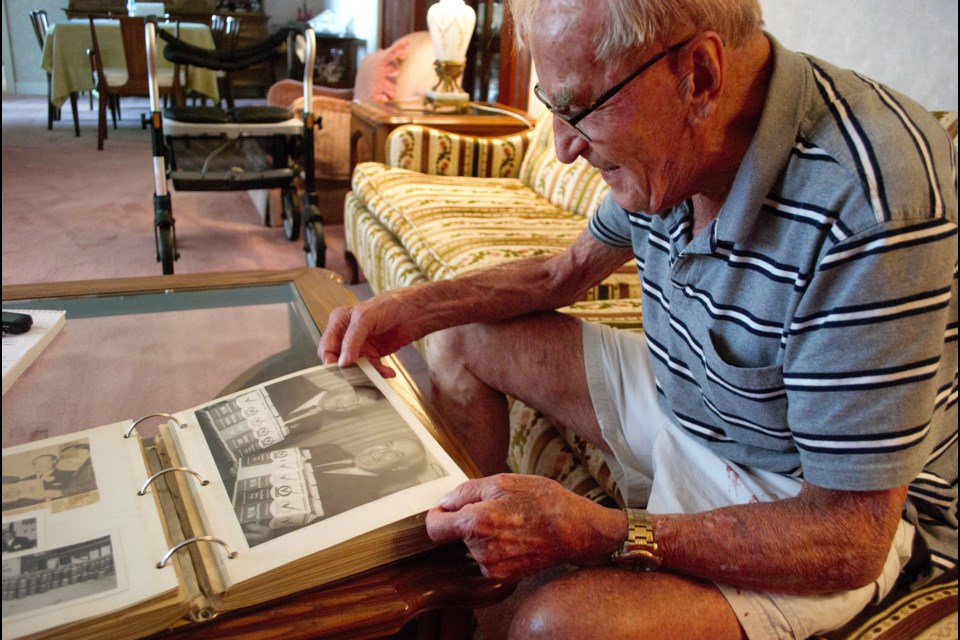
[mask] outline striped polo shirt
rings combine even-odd
[[[846,490],[871,490],[910,485],[905,516],[917,526],[928,546],[934,574],[957,563],[957,153],[947,133],[929,113],[908,98],[855,73],[782,48],[773,38],[774,72],[758,129],[717,219],[694,238],[690,203],[653,215],[624,211],[608,196],[590,223],[591,232],[601,243],[634,249],[642,284],[644,323],[662,404],[678,425],[725,457],[740,464],[801,477],[818,486]]]

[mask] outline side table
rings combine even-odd
[[[416,103],[407,102],[402,104],[393,102],[381,103],[368,101],[364,102],[354,102],[351,106],[350,142],[351,158],[351,172],[358,162],[371,161],[381,162],[385,159],[384,147],[387,135],[394,129],[403,124],[420,124],[456,133],[480,136],[492,136],[507,135],[522,131],[533,125],[533,121],[527,113],[512,107],[495,103],[474,103],[468,112],[458,113],[427,109]]]

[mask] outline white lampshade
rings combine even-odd
[[[473,8],[467,5],[461,0],[441,0],[429,8],[427,14],[427,22],[431,38],[438,61],[461,62],[465,61],[467,51],[476,23],[476,14]]]

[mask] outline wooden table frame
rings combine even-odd
[[[473,623],[471,609],[495,604],[509,595],[512,586],[483,577],[477,564],[460,544],[443,546],[339,582],[239,611],[230,612],[206,623],[189,623],[154,636],[166,640],[194,638],[230,638],[243,640],[337,638],[377,638],[397,633],[414,620],[419,638],[469,638]],[[317,328],[323,328],[332,309],[357,300],[343,285],[340,276],[324,269],[305,269],[155,276],[120,279],[3,286],[1,295],[6,307],[15,300],[151,293],[259,286],[289,283],[294,285]],[[470,477],[478,477],[478,471],[457,441],[452,439],[405,368],[394,355],[388,361],[399,375],[388,382]]]

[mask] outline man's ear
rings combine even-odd
[[[725,51],[719,35],[710,30],[695,37],[687,47],[687,62],[692,65],[689,89],[689,116],[693,118],[708,118],[715,110],[724,81],[725,61]]]

